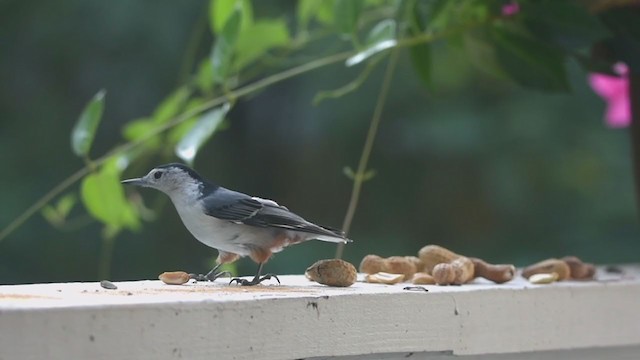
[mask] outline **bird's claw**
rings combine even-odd
[[[255,277],[251,280],[247,280],[242,278],[237,277],[230,280],[230,285],[234,283],[235,282],[240,285],[243,286],[252,286],[257,285],[266,280],[273,279],[277,280],[278,284],[282,284],[281,283],[277,275],[273,274],[266,274],[261,277]]]
[[[216,280],[217,278],[225,276],[227,277],[231,277],[233,275],[228,271],[225,271],[221,272],[213,273],[211,272],[205,275],[201,274],[189,274],[190,278],[194,280],[203,282],[208,281],[212,282]]]

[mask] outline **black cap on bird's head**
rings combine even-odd
[[[171,163],[164,165],[158,166],[154,168],[146,175],[140,178],[135,178],[124,180],[120,183],[128,185],[132,185],[155,188],[166,193],[170,193],[181,188],[193,186],[201,187],[207,185],[211,185],[194,170],[185,165],[177,163]]]

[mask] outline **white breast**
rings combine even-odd
[[[273,234],[268,229],[239,224],[206,215],[200,207],[185,203],[182,199],[178,199],[171,197],[181,219],[185,226],[194,237],[207,246],[220,250],[237,254],[241,256],[246,256],[250,254],[251,247],[257,245],[266,245],[272,240]]]

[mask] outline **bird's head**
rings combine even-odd
[[[127,179],[122,181],[123,184],[154,188],[163,192],[171,196],[176,195],[191,195],[198,196],[207,183],[199,174],[192,169],[182,164],[172,163],[171,164],[163,165],[153,168],[148,174],[140,178]]]

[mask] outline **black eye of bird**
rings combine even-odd
[[[153,175],[156,180],[161,178],[162,174],[162,172],[160,171],[157,172],[153,174],[155,175]]]

